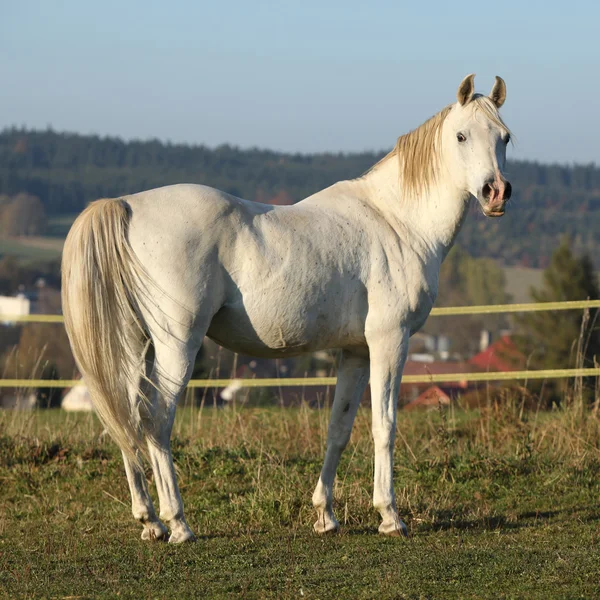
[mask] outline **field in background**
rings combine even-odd
[[[48,219],[46,236],[0,237],[0,256],[14,256],[21,262],[30,264],[34,263],[54,261],[60,257],[66,236],[76,216],[77,215],[69,215],[67,216],[55,217]]]
[[[530,289],[532,287],[539,289],[543,287],[543,269],[539,269],[520,267],[504,267],[503,270],[506,280],[505,291],[512,297],[511,302],[516,303],[522,303],[531,302]]]
[[[21,262],[27,263],[46,262],[58,259],[61,256],[64,239],[49,237],[28,236],[26,237],[9,237],[11,238],[0,237],[0,256],[14,256]]]
[[[53,411],[0,413],[0,597],[68,597],[177,598],[196,597],[219,598],[548,598],[599,597],[600,582],[600,419],[574,406],[549,413],[525,411],[517,400],[475,411],[446,410],[417,414],[399,413],[395,476],[399,509],[411,532],[409,540],[384,538],[377,534],[378,517],[371,507],[373,465],[369,410],[361,407],[350,444],[342,460],[335,489],[336,509],[344,530],[338,535],[320,538],[312,533],[313,511],[310,500],[323,460],[328,414],[326,410],[296,409],[198,408],[181,410],[175,425],[173,446],[188,519],[199,538],[196,544],[177,547],[140,541],[140,527],[130,517],[129,494],[120,456],[93,416]]]
[[[48,219],[47,228],[47,237],[60,238],[64,241],[69,231],[71,226],[78,215],[79,214],[74,214],[70,215],[55,216]]]

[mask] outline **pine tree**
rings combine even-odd
[[[583,309],[564,311],[547,311],[527,313],[517,319],[522,333],[516,339],[520,348],[529,359],[529,367],[535,369],[572,368],[577,364],[578,341],[582,333]],[[552,256],[551,261],[543,276],[543,287],[539,289],[531,288],[531,296],[535,302],[549,302],[599,299],[600,293],[592,262],[588,256],[578,258],[572,254],[569,237],[564,237]],[[588,323],[583,334],[583,367],[594,367],[594,355],[600,360],[600,323],[598,322],[597,309],[591,309]],[[559,402],[566,388],[566,381],[554,380],[545,383],[544,387],[548,393],[548,399]]]

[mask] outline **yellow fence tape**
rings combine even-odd
[[[441,316],[487,314],[525,312],[571,310],[589,308],[600,308],[600,300],[587,300],[583,301],[575,301],[532,303],[488,305],[448,307],[441,307],[433,308],[430,314],[433,316]],[[62,315],[44,315],[40,314],[22,315],[4,314],[0,313],[0,322],[16,323],[20,322],[27,323],[62,323],[64,320]]]
[[[560,369],[525,371],[467,373],[409,375],[402,377],[402,383],[471,382],[478,381],[506,381],[585,377],[600,377],[600,368],[580,368],[578,369]],[[201,379],[191,380],[188,384],[188,388],[223,388],[235,383],[241,387],[253,388],[260,387],[294,387],[317,386],[331,386],[336,384],[336,377],[313,377],[311,378],[279,378],[235,379]],[[43,387],[50,388],[61,388],[72,387],[83,384],[83,380],[56,380],[0,379],[0,387],[33,388]]]
[[[503,313],[528,312],[544,311],[567,310],[590,308],[600,308],[600,300],[586,300],[584,301],[574,301],[554,302],[534,303],[491,305],[485,305],[465,307],[445,307],[433,308],[430,314],[434,316],[467,315]]]
[[[0,322],[9,323],[17,323],[21,322],[26,323],[63,323],[64,319],[62,315],[44,315],[40,314],[20,315],[4,314],[0,312]]]

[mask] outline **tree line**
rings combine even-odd
[[[39,198],[30,194],[22,192],[12,197],[0,193],[0,235],[9,236],[33,236],[42,235],[46,232],[47,219],[44,207]]]

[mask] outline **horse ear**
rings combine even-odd
[[[498,109],[504,104],[506,97],[506,85],[504,81],[501,77],[497,76],[495,78],[495,83],[489,97]]]
[[[457,93],[457,97],[459,104],[463,106],[470,102],[473,96],[474,92],[474,82],[475,74],[470,74],[464,78],[459,87]]]

